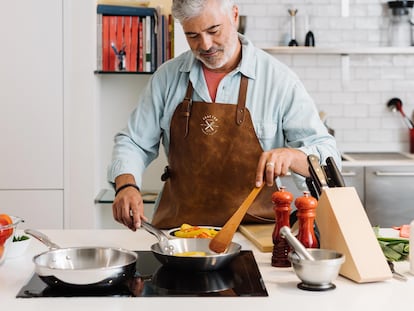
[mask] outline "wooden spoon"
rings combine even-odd
[[[260,187],[255,187],[250,193],[237,210],[225,224],[222,228],[209,243],[209,249],[217,253],[221,253],[225,252],[231,242],[236,231],[247,211],[250,206],[265,184],[264,181]]]

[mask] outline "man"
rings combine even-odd
[[[253,188],[267,183],[250,209],[245,221],[271,221],[273,217],[271,194],[275,189],[275,177],[284,175],[290,170],[297,176],[309,176],[307,160],[307,154],[316,154],[323,162],[331,155],[339,165],[340,160],[335,141],[328,133],[320,119],[313,102],[296,75],[273,57],[254,47],[248,39],[237,32],[239,15],[238,8],[232,0],[173,0],[172,13],[182,26],[191,50],[162,65],[152,77],[129,121],[127,128],[116,135],[112,163],[108,173],[109,181],[115,184],[116,196],[113,205],[114,219],[134,230],[139,227],[144,217],[140,188],[143,170],[158,156],[159,145],[162,140],[168,159],[168,166],[163,177],[165,184],[159,198],[152,222],[157,227],[166,229],[178,226],[183,223],[222,226]]]

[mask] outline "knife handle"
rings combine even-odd
[[[318,187],[320,191],[319,191],[321,194],[322,189],[328,187],[328,186],[325,174],[319,162],[319,158],[315,155],[312,155],[312,154],[307,156],[311,176]]]
[[[333,158],[332,157],[328,157],[326,160],[327,167],[330,174],[330,176],[333,180],[335,185],[333,186],[336,187],[345,187],[346,185],[342,175],[337,166]]]

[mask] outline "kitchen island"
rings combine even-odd
[[[359,284],[340,276],[335,282],[336,289],[322,292],[303,291],[297,288],[299,281],[291,268],[275,268],[270,265],[271,253],[260,252],[254,245],[237,231],[234,240],[242,245],[242,250],[252,250],[268,293],[268,297],[110,297],[32,298],[16,298],[16,294],[32,278],[34,271],[33,256],[49,249],[34,238],[24,256],[12,259],[7,259],[0,268],[0,302],[1,310],[40,310],[45,311],[86,310],[90,311],[99,310],[167,310],[171,311],[196,310],[224,310],[228,309],[237,310],[278,310],[285,309],[314,311],[332,310],[339,311],[360,310],[364,308],[368,310],[385,311],[410,308],[409,298],[414,291],[414,277],[409,272],[409,262],[398,262],[395,269],[409,278],[406,282],[395,279],[375,283]],[[50,237],[52,241],[63,247],[97,246],[120,247],[132,250],[150,250],[150,245],[157,242],[154,237],[142,229],[135,231],[121,230],[40,230]]]

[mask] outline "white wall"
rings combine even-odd
[[[328,123],[334,130],[339,147],[344,151],[362,151],[392,150],[409,152],[408,132],[401,119],[400,115],[391,113],[386,107],[388,100],[394,97],[400,97],[405,111],[410,117],[414,108],[414,54],[412,55],[354,55],[349,57],[349,81],[343,82],[341,69],[342,61],[340,55],[278,55],[279,59],[287,64],[297,73],[316,102],[318,109],[326,112],[328,116]],[[256,1],[252,0],[237,0],[242,15],[247,15],[247,25],[246,34],[257,46],[268,47],[287,44],[290,32],[290,19],[287,8],[297,8],[296,39],[303,45],[305,34],[305,16],[309,15],[311,28],[315,35],[316,45],[324,47],[375,47],[387,45],[387,29],[389,21],[389,12],[385,0],[344,1],[338,0],[283,0],[279,1],[267,0]],[[343,17],[342,3],[349,2],[349,16]]]

